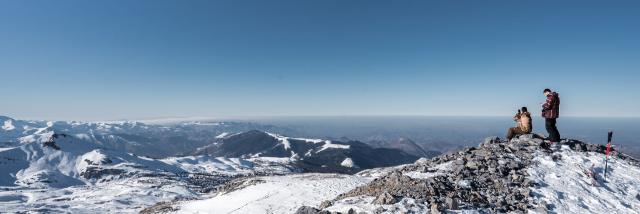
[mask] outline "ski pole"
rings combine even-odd
[[[604,180],[606,183],[606,179],[608,168],[608,160],[609,150],[611,142],[612,137],[612,133],[610,130],[608,133],[608,138],[606,147],[605,156],[605,163],[604,176]]]

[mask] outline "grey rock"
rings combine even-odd
[[[307,206],[302,206],[296,210],[295,214],[332,214],[328,211],[323,211],[313,207]]]
[[[383,192],[382,194],[378,195],[372,203],[375,204],[383,204],[385,205],[390,204],[394,204],[397,202],[395,198],[390,194],[387,192]]]
[[[465,164],[465,165],[467,168],[474,169],[478,169],[478,164],[474,161],[470,161]]]
[[[517,138],[521,141],[529,141],[533,139],[533,134],[524,134],[522,135],[519,136],[521,137]]]
[[[376,197],[376,203],[384,204],[391,203],[390,198],[412,198],[430,206],[431,213],[440,213],[447,209],[480,209],[484,213],[524,213],[528,210],[535,210],[542,209],[551,210],[546,205],[538,206],[532,201],[530,188],[536,183],[528,179],[527,168],[534,163],[532,154],[541,148],[538,139],[530,139],[526,136],[511,142],[503,142],[498,138],[494,137],[488,138],[477,148],[466,148],[458,152],[445,155],[424,162],[416,163],[401,167],[396,171],[378,178],[367,184],[356,188],[346,193],[339,195],[335,200],[358,196],[371,196]],[[433,177],[419,179],[406,176],[403,174],[410,171],[429,172],[436,172],[432,167],[450,161],[454,162],[446,173],[438,173]],[[565,143],[572,148],[581,145],[592,150],[601,151],[601,147],[588,145],[578,141],[569,141]],[[556,161],[560,158],[559,154],[544,152],[550,156],[555,155]],[[383,211],[392,213],[398,210],[391,209]],[[640,194],[635,196],[640,200]]]
[[[445,200],[446,206],[447,204],[447,209],[456,210],[458,209],[458,204],[457,200],[450,197],[447,197]]]
[[[512,169],[516,169],[520,168],[520,164],[516,162],[511,162],[508,164],[508,168]]]
[[[374,210],[374,214],[381,214],[387,212],[387,211],[388,210],[383,207],[378,207]]]
[[[431,206],[431,214],[441,214],[440,208],[438,204],[436,203],[432,203]]]
[[[124,170],[120,169],[108,168],[104,168],[92,166],[88,167],[87,167],[85,171],[80,173],[80,175],[86,179],[97,179],[107,175],[118,175],[123,174],[126,172]]]
[[[171,202],[160,202],[150,207],[144,209],[139,212],[141,214],[147,214],[166,213],[175,212],[179,210],[180,209],[175,208]]]
[[[511,178],[513,182],[514,181],[518,181],[520,178],[520,176],[516,174],[513,174]]]
[[[324,209],[333,205],[333,202],[328,200],[326,200],[320,203],[322,204],[319,205],[319,209]]]

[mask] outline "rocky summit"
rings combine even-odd
[[[374,197],[373,204],[392,204],[407,199],[415,200],[416,204],[427,205],[430,213],[438,213],[448,210],[474,210],[483,213],[524,213],[530,211],[537,211],[544,213],[553,206],[537,200],[532,200],[532,188],[539,184],[529,178],[528,168],[535,164],[534,158],[535,154],[543,153],[555,160],[562,158],[559,154],[554,154],[560,146],[545,147],[542,140],[534,138],[530,135],[524,135],[509,142],[494,137],[488,138],[477,147],[467,148],[455,153],[445,155],[403,166],[383,176],[377,178],[365,185],[339,195],[335,199],[323,202],[320,207],[301,207],[296,213],[335,213],[323,209],[337,202],[347,198],[366,197]],[[575,140],[564,140],[562,144],[577,152],[591,152],[604,153],[605,147],[601,145],[586,144]],[[378,206],[374,213],[394,213],[399,210],[393,210],[387,206]],[[621,153],[612,153],[619,158],[629,160],[637,165],[637,162]],[[446,173],[442,173],[437,168],[446,168]]]

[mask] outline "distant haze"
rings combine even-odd
[[[401,138],[408,138],[414,141],[427,150],[448,151],[453,151],[466,146],[475,146],[482,142],[486,137],[497,136],[504,139],[507,128],[516,125],[510,117],[412,117],[386,116],[388,117],[291,117],[254,120],[261,123],[274,125],[293,131],[283,134],[322,138],[345,138],[367,142],[373,140],[392,141]],[[640,125],[640,118],[601,118],[563,117],[558,120],[558,127],[563,138],[575,139],[596,144],[605,144],[607,139],[607,131],[614,131],[613,141],[616,148],[626,153],[640,157]],[[543,118],[534,117],[533,125],[535,133],[546,135]]]

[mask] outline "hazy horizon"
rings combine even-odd
[[[514,115],[428,115],[289,115],[245,116],[177,116],[155,117],[143,117],[121,118],[89,119],[81,119],[50,117],[17,117],[12,115],[0,114],[0,116],[3,116],[18,120],[33,120],[56,121],[69,121],[92,122],[130,121],[161,123],[165,121],[169,123],[177,121],[180,122],[197,122],[216,121],[220,122],[231,121],[259,121],[280,120],[335,119],[358,118],[402,118],[409,119],[432,118],[506,118],[508,121]],[[563,115],[559,121],[563,118],[596,119],[640,119],[640,116],[629,116],[625,117],[619,116],[583,116]],[[532,118],[537,119],[541,119],[542,117],[536,114],[532,114]]]
[[[515,125],[511,115],[507,116],[357,116],[273,117],[230,119],[200,117],[196,118],[165,118],[149,120],[126,120],[164,126],[170,126],[197,121],[206,122],[235,122],[255,124],[261,127],[272,127],[268,129],[258,129],[262,131],[272,131],[287,136],[294,137],[328,139],[340,139],[344,138],[366,142],[379,140],[386,141],[391,141],[401,138],[411,139],[427,149],[434,149],[440,151],[455,151],[466,146],[474,146],[483,141],[486,137],[495,136],[503,138],[506,134],[506,129]],[[614,131],[614,143],[618,149],[635,156],[640,156],[640,139],[637,135],[640,131],[640,118],[610,118],[587,117],[561,117],[558,121],[558,126],[563,138],[582,140],[590,143],[605,144],[607,131]],[[533,132],[542,135],[546,135],[543,118],[533,115]],[[108,121],[87,121],[91,122],[110,122]]]

